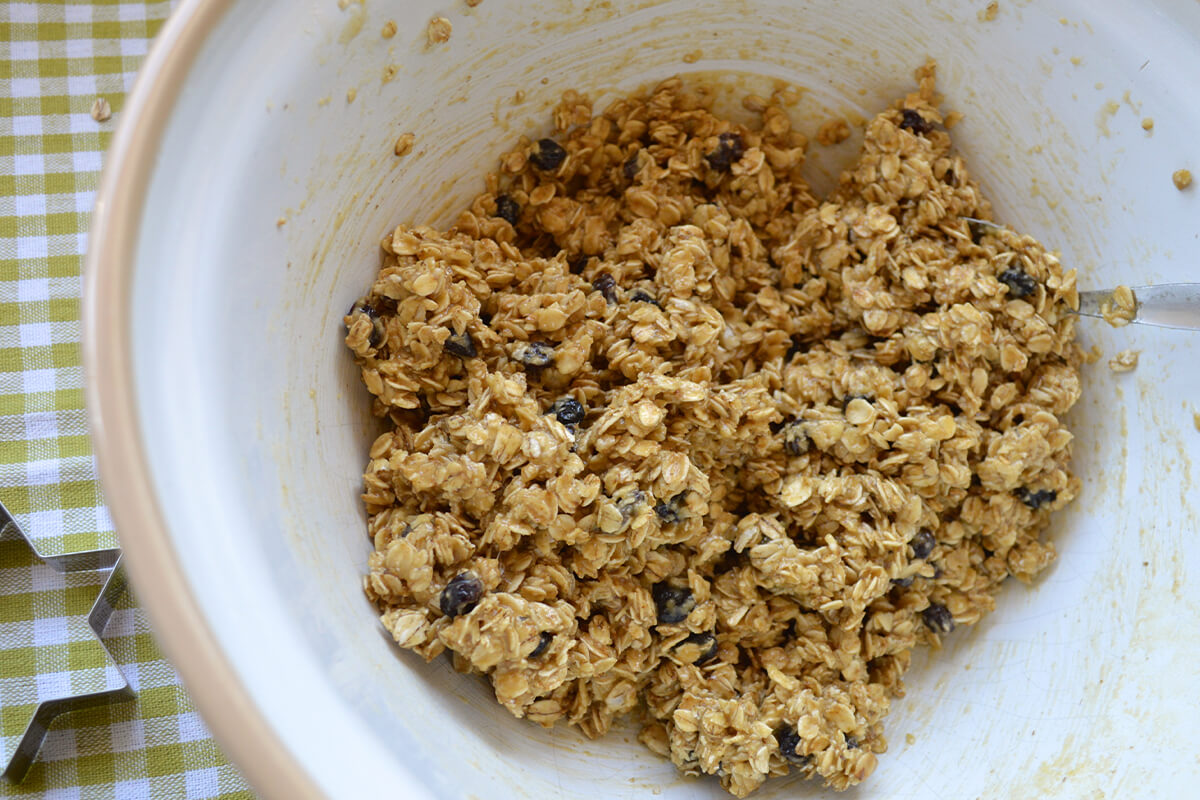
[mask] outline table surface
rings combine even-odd
[[[0,499],[43,553],[65,553],[115,546],[116,539],[97,479],[84,408],[80,338],[81,271],[89,220],[104,152],[121,117],[124,98],[150,42],[171,10],[171,1],[43,0],[36,2],[0,2]],[[111,620],[103,639],[137,694],[135,700],[66,714],[56,720],[31,771],[19,786],[0,781],[0,796],[43,796],[49,798],[253,798],[243,778],[216,747],[174,671],[157,648],[143,613],[128,596]],[[59,575],[40,563],[24,543],[7,537],[0,546],[0,757],[6,762],[40,695],[69,688],[82,692],[105,681],[106,654],[88,630],[85,617],[106,575],[102,572]],[[90,113],[98,97],[110,103],[113,117],[100,122]]]

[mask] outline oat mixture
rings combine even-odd
[[[1108,324],[1115,328],[1125,327],[1137,317],[1137,301],[1135,292],[1129,287],[1124,285],[1118,285],[1111,294],[1102,301],[1100,307],[1101,316]]]
[[[736,796],[792,770],[841,790],[868,777],[886,746],[882,723],[917,645],[930,645],[988,613],[1008,576],[1029,582],[1055,555],[1044,535],[1051,513],[1074,498],[1079,485],[1068,469],[1072,437],[1061,420],[1080,395],[1080,352],[1074,340],[1075,275],[1027,235],[967,224],[961,217],[990,218],[990,209],[942,126],[931,64],[918,71],[920,88],[868,123],[862,153],[829,198],[816,199],[801,176],[807,144],[775,97],[748,128],[713,115],[711,90],[671,80],[594,115],[587,99],[569,92],[554,114],[555,136],[518,143],[449,232],[402,226],[383,241],[384,264],[374,284],[346,318],[348,343],[388,430],[371,445],[364,495],[375,548],[364,585],[396,642],[430,660],[448,649],[458,669],[488,675],[498,701],[515,715],[548,726],[562,720],[597,738],[624,714],[642,721],[641,741],[686,773],[715,775]]]
[[[1111,370],[1116,373],[1130,372],[1138,366],[1140,351],[1131,349],[1127,349],[1121,351],[1113,358],[1108,362]]]
[[[435,17],[428,23],[426,31],[427,43],[431,46],[449,41],[452,33],[452,24],[446,17]]]

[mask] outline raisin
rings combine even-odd
[[[551,365],[554,361],[554,346],[540,342],[532,342],[519,346],[513,354],[526,366],[537,368],[543,368]]]
[[[572,425],[580,423],[584,418],[585,414],[585,410],[582,404],[578,401],[571,397],[564,397],[559,399],[552,405],[551,410],[554,413],[557,420],[564,425]]]
[[[904,588],[910,587],[914,580],[913,576],[902,578],[893,578],[891,582],[895,585]]]
[[[645,493],[640,490],[635,490],[623,500],[617,503],[617,508],[622,517],[621,530],[624,530],[632,519],[638,512],[644,503],[646,498]]]
[[[444,351],[461,358],[472,358],[477,356],[477,351],[473,340],[469,333],[465,332],[460,334],[451,334],[445,341],[443,345]]]
[[[630,182],[634,180],[639,169],[639,162],[638,153],[634,152],[624,163],[622,169],[625,179]]]
[[[651,592],[657,611],[657,621],[661,624],[677,624],[685,620],[695,606],[695,600],[690,589],[673,587],[665,583],[653,585]]]
[[[802,354],[808,351],[808,345],[797,338],[793,338],[789,347],[784,356],[784,363],[790,363],[796,354]]]
[[[673,524],[679,522],[680,518],[676,509],[672,507],[669,503],[660,503],[655,506],[654,510],[661,524]]]
[[[789,762],[801,766],[808,766],[812,761],[812,755],[800,755],[797,751],[801,743],[801,739],[793,726],[785,725],[774,733],[782,756]]]
[[[588,257],[581,255],[575,259],[568,261],[568,267],[570,274],[580,275],[586,267],[588,262]]]
[[[530,155],[529,160],[539,169],[545,171],[555,170],[562,164],[566,157],[566,152],[560,144],[551,138],[544,138],[536,142],[533,150]]]
[[[662,307],[652,294],[640,288],[634,290],[629,297],[630,302],[642,302],[649,303],[660,308]]]
[[[513,226],[517,225],[521,211],[519,204],[508,195],[504,194],[496,198],[496,216],[508,222]]]
[[[782,431],[783,445],[786,452],[791,455],[799,456],[809,451],[810,440],[805,431],[804,424],[802,420],[796,420],[784,426]]]
[[[1048,504],[1055,502],[1057,498],[1057,492],[1054,490],[1030,490],[1026,488],[1020,488],[1014,491],[1014,495],[1019,499],[1027,506],[1032,509],[1037,510]]]
[[[1037,281],[1020,267],[1008,267],[998,275],[998,280],[1008,287],[1010,297],[1023,298],[1033,293],[1037,286]]]
[[[686,491],[677,495],[665,502],[658,504],[653,508],[659,520],[662,525],[678,523],[684,519],[683,511],[683,507],[686,495]]]
[[[946,606],[932,602],[929,607],[922,612],[922,617],[925,625],[932,632],[940,634],[947,634],[955,630],[955,622],[952,614]]]
[[[479,578],[468,572],[464,572],[453,578],[442,590],[439,601],[440,608],[443,614],[449,617],[456,617],[471,611],[482,597],[483,591],[483,586]]]
[[[929,122],[918,112],[912,109],[904,109],[902,113],[901,128],[909,130],[918,135],[927,133],[933,130],[933,125]]]
[[[702,665],[714,659],[718,652],[718,642],[713,632],[704,632],[700,633],[694,633],[690,635],[675,647],[690,645],[695,646],[700,653],[691,663],[697,666]]]
[[[593,288],[601,293],[609,304],[617,303],[616,284],[615,280],[610,274],[602,274],[593,281]]]
[[[717,148],[704,157],[712,169],[722,172],[730,171],[732,164],[740,160],[744,154],[744,144],[740,135],[733,132],[726,132],[719,135]]]
[[[541,632],[539,641],[534,650],[530,652],[527,658],[532,659],[539,657],[546,651],[553,639],[553,635],[548,632]]]
[[[365,314],[372,322],[372,330],[368,342],[371,347],[377,349],[386,341],[386,327],[377,310],[370,302],[363,298],[356,302],[350,310],[349,315]]]
[[[931,554],[937,543],[936,539],[930,531],[926,529],[921,529],[913,538],[909,543],[912,549],[914,559],[925,559]]]

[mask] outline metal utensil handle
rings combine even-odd
[[[1200,283],[1178,283],[1131,287],[1136,300],[1136,312],[1133,322],[1164,327],[1200,330]],[[1111,295],[1111,291],[1080,292],[1080,314],[1099,315],[1100,304]]]

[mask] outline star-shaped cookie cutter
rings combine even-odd
[[[132,699],[134,695],[133,689],[103,640],[103,633],[117,603],[127,586],[126,576],[121,564],[119,548],[107,548],[61,555],[47,555],[40,552],[5,507],[0,502],[0,539],[13,537],[24,542],[38,559],[59,573],[102,570],[112,568],[87,616],[87,623],[120,681],[120,686],[92,692],[45,697],[39,697],[32,717],[26,726],[13,753],[1,774],[13,783],[20,783],[28,772],[46,736],[51,723],[58,715],[106,703]]]

